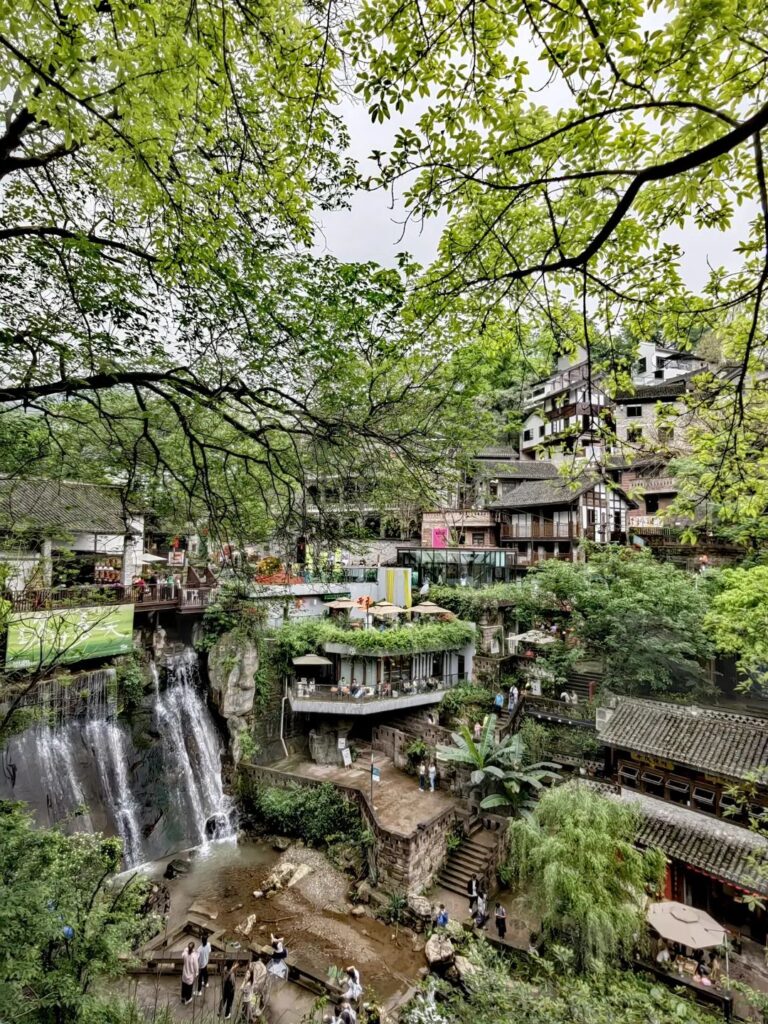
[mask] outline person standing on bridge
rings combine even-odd
[[[219,1006],[219,1016],[223,1016],[225,1020],[231,1019],[232,1008],[235,996],[236,986],[237,964],[231,960],[227,960],[223,976],[221,1000]]]
[[[506,935],[506,926],[507,912],[505,908],[501,903],[497,902],[495,908],[495,922],[498,935],[501,940],[504,940]]]
[[[426,789],[426,766],[423,760],[419,764],[418,768],[418,772],[419,788],[423,793]]]
[[[194,993],[194,984],[199,972],[198,961],[194,942],[190,942],[182,954],[181,998],[182,1003],[186,1005],[191,1001]]]
[[[211,953],[211,948],[208,933],[203,931],[201,937],[201,944],[197,953],[199,973],[198,976],[198,995],[202,993],[203,988],[208,987],[208,965]]]

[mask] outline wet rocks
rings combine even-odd
[[[352,917],[359,918],[365,916],[366,912],[365,908],[361,905],[357,905],[352,908],[350,912]]]
[[[253,894],[254,898],[269,898],[275,893],[287,888],[292,887],[312,872],[312,867],[307,864],[296,864],[289,861],[285,861],[277,865],[262,883],[260,889],[255,890]]]
[[[279,852],[284,852],[290,847],[292,842],[289,838],[280,836],[274,836],[271,840],[271,844],[273,849]]]
[[[169,879],[177,878],[177,876],[187,874],[191,870],[192,864],[190,859],[178,857],[170,861],[167,866],[164,873],[164,878]]]
[[[447,936],[439,933],[435,933],[427,940],[424,951],[425,957],[430,970],[441,971],[453,964],[455,959],[455,953],[453,944]]]

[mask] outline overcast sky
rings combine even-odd
[[[387,266],[394,266],[397,253],[407,251],[422,265],[428,265],[434,259],[445,220],[437,218],[425,223],[411,222],[404,226],[405,212],[399,195],[393,208],[391,195],[380,192],[356,194],[350,211],[323,213],[320,218],[317,248],[320,253],[328,252],[344,261],[375,261]],[[734,228],[728,232],[700,231],[693,226],[667,233],[665,240],[679,244],[685,253],[682,269],[687,285],[696,290],[704,284],[708,275],[708,264],[733,268],[739,264],[733,248],[745,237],[747,223],[755,215],[756,209],[743,207],[736,211]],[[343,103],[341,111],[349,128],[351,140],[350,155],[357,161],[363,174],[374,173],[377,165],[368,158],[373,150],[388,151],[401,121],[372,124],[364,103],[348,99]],[[531,66],[531,87],[539,89],[537,101],[559,106],[567,104],[570,98],[565,88],[559,85],[545,85],[546,69],[537,61],[535,48],[528,42],[519,46]],[[407,122],[413,128],[420,109],[408,115]]]

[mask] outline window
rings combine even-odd
[[[670,778],[667,782],[667,796],[669,800],[679,804],[687,805],[689,800],[690,788],[689,784],[678,779]]]
[[[620,531],[622,528],[622,514],[620,510],[613,510],[613,529]]]
[[[638,405],[627,406],[626,414],[628,418],[638,418],[642,417],[642,406]]]
[[[592,508],[587,508],[586,512],[587,514],[587,526],[595,526],[597,517],[596,514],[596,509]]]
[[[641,774],[642,787],[644,791],[653,795],[663,796],[664,792],[664,777],[659,773],[652,771],[646,771]]]
[[[697,786],[693,790],[692,806],[699,810],[710,813],[714,813],[715,797],[715,791],[702,787]]]
[[[540,427],[539,425],[538,433],[539,437],[541,437],[545,436],[545,432],[546,428],[545,425],[541,425]]]
[[[719,813],[723,816],[737,821],[742,815],[742,807],[740,802],[732,796],[726,794],[722,794],[719,803]]]
[[[627,428],[627,441],[630,443],[640,443],[643,439],[643,432],[641,426],[632,426]]]
[[[638,359],[636,366],[636,372],[639,374],[644,374],[647,370],[647,360],[645,357]]]
[[[621,763],[619,771],[619,781],[621,785],[630,788],[637,788],[638,784],[638,778],[639,772],[637,768]]]
[[[654,378],[656,379],[663,380],[664,378],[664,370],[662,369],[658,369],[654,371]]]
[[[485,536],[484,532],[472,532],[471,537],[472,538],[471,542],[473,546],[484,546],[485,540]]]
[[[531,441],[533,435],[531,429],[526,429],[523,433],[523,441]]]
[[[499,484],[497,480],[492,480],[489,485],[489,494],[492,499],[498,498],[499,490]]]

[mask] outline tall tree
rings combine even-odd
[[[716,648],[723,653],[735,656],[739,668],[749,685],[764,686],[768,681],[768,566],[761,565],[748,568],[729,569],[722,572],[715,582],[715,590],[707,619],[707,627],[711,632]]]
[[[569,611],[568,628],[581,644],[584,655],[602,660],[605,686],[617,693],[694,693],[706,687],[705,661],[712,654],[712,642],[704,626],[709,594],[699,578],[669,564],[656,561],[650,553],[612,547],[591,553],[588,563],[547,563],[527,576],[522,586],[521,603],[533,616],[546,615],[553,607]]]
[[[414,125],[399,127],[389,153],[378,152],[370,187],[402,185],[410,218],[448,217],[437,260],[423,282],[435,301],[448,304],[474,295],[479,305],[550,315],[562,351],[573,351],[577,342],[585,348],[593,368],[610,371],[609,387],[628,386],[623,339],[662,337],[687,350],[704,330],[722,330],[725,358],[735,366],[735,388],[716,426],[726,452],[737,455],[744,416],[742,398],[748,388],[764,389],[765,292],[768,281],[768,189],[766,185],[764,132],[768,124],[768,59],[760,0],[713,9],[696,0],[686,5],[575,0],[557,4],[512,0],[501,3],[365,0],[351,21],[346,37],[357,66],[357,85],[375,122],[398,118],[415,99],[423,105]],[[701,295],[690,294],[682,274],[683,246],[678,240],[680,230],[740,231],[731,269],[715,264]],[[580,318],[575,334],[565,329],[564,309]],[[735,212],[743,204],[749,208],[747,227]]]
[[[634,845],[637,823],[635,809],[573,783],[550,789],[540,800],[532,816],[509,823],[510,849],[509,870],[541,920],[542,935],[546,943],[563,945],[572,951],[576,970],[587,971],[610,965],[632,956],[645,930],[644,913],[646,892],[657,892],[663,879],[664,855],[658,850],[638,851]]]

